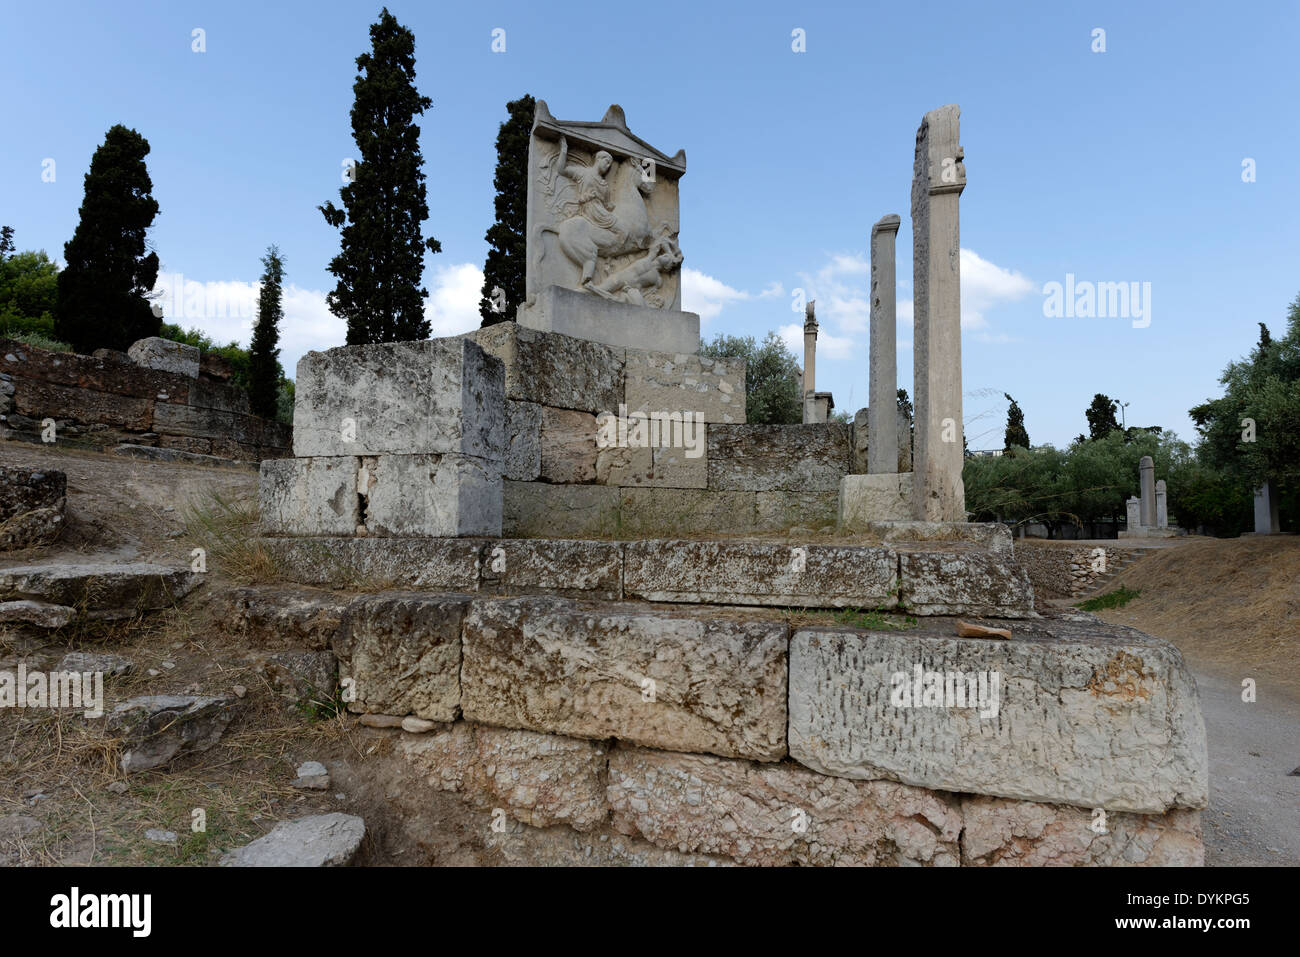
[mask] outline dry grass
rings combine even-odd
[[[1109,621],[1129,625],[1173,641],[1194,664],[1231,669],[1234,673],[1246,668],[1300,692],[1300,537],[1250,537],[1235,539],[1198,539],[1176,547],[1155,550],[1119,574],[1112,584],[1142,591],[1140,596],[1122,608],[1101,613]]]
[[[210,492],[204,499],[186,508],[183,514],[188,539],[206,550],[208,568],[233,581],[247,584],[275,582],[281,577],[281,571],[274,557],[260,541],[260,521],[258,504],[255,500],[227,498],[218,492]]]

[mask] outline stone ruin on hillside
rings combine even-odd
[[[298,366],[293,457],[261,465],[262,540],[292,582],[351,591],[332,639],[349,710],[396,743],[419,771],[414,788],[458,789],[477,808],[502,809],[512,824],[486,838],[511,861],[613,863],[1200,863],[1200,811],[1208,799],[1205,740],[1196,689],[1178,652],[1166,642],[1083,615],[1038,608],[1005,525],[966,523],[962,477],[958,202],[966,181],[955,105],[927,113],[917,134],[911,211],[915,268],[915,444],[896,416],[894,214],[872,228],[870,409],[865,423],[746,424],[744,361],[699,356],[698,317],[680,310],[679,180],[687,164],[634,137],[617,105],[598,123],[558,121],[538,102],[529,158],[528,298],[513,321],[441,340],[343,347],[305,356]],[[952,616],[1010,627],[1005,634]]]

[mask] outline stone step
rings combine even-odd
[[[1033,593],[1027,575],[1010,553],[973,542],[951,541],[875,544],[807,544],[733,540],[645,540],[617,542],[582,539],[366,538],[266,538],[260,539],[290,581],[314,586],[376,581],[407,588],[521,595],[541,594],[594,599],[803,608],[902,608],[919,615],[954,614],[1022,618],[1034,616]]]
[[[197,586],[200,578],[187,569],[142,562],[130,563],[46,563],[0,569],[0,601],[31,600],[76,608],[98,618],[120,617],[171,607]]]

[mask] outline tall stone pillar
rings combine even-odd
[[[806,424],[817,422],[817,412],[815,394],[815,356],[818,327],[815,315],[815,301],[809,301],[806,305],[806,320],[804,326],[804,346],[803,391],[802,399],[803,407],[802,421]]]
[[[1254,525],[1256,534],[1265,534],[1276,533],[1280,531],[1279,507],[1277,494],[1272,482],[1267,481],[1254,492]]]
[[[917,134],[911,204],[913,228],[914,308],[914,477],[913,514],[917,520],[966,522],[963,480],[962,372],[961,367],[959,198],[966,184],[963,149],[959,144],[959,107],[951,104],[926,113]]]
[[[1155,526],[1155,493],[1154,464],[1151,456],[1143,456],[1140,461],[1139,469],[1140,475],[1140,519],[1143,528]]]
[[[1155,523],[1157,528],[1164,529],[1168,527],[1167,501],[1167,488],[1165,480],[1157,480],[1155,484]]]
[[[872,474],[899,472],[897,391],[896,306],[896,272],[895,243],[901,220],[897,213],[882,217],[872,228],[870,246],[871,277],[870,282],[870,328],[868,438],[868,472]]]

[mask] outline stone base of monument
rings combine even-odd
[[[500,468],[473,456],[446,453],[366,456],[319,456],[262,461],[259,492],[262,532],[280,535],[398,535],[451,536],[501,534],[503,492]]]
[[[1186,536],[1186,530],[1179,528],[1165,528],[1138,526],[1118,531],[1118,539],[1167,538],[1173,538]]]
[[[857,474],[844,476],[840,481],[838,527],[844,531],[857,531],[874,522],[906,521],[912,519],[913,473],[901,473]]]
[[[1199,812],[1208,802],[1206,742],[1196,688],[1178,652],[1167,642],[1078,613],[1011,623],[1012,640],[957,638],[955,619],[938,617],[858,628],[751,608],[671,606],[638,600],[575,600],[561,596],[485,594],[473,586],[495,563],[501,583],[602,581],[617,594],[619,543],[424,542],[447,553],[370,553],[391,567],[439,575],[444,564],[460,572],[457,589],[430,579],[423,587],[350,596],[300,589],[269,602],[250,601],[247,588],[231,590],[227,627],[247,633],[307,634],[333,648],[342,680],[358,692],[346,707],[366,724],[362,737],[386,737],[402,787],[384,774],[373,799],[394,806],[394,821],[428,822],[418,809],[453,796],[485,814],[503,808],[508,822],[488,842],[502,863],[821,865],[1198,865],[1204,862]],[[638,543],[648,564],[664,564],[664,542]],[[809,549],[808,571],[823,558]]]
[[[265,537],[259,540],[287,581],[326,587],[340,582],[520,595],[547,594],[579,598],[767,607],[904,609],[915,615],[962,614],[1016,619],[1035,617],[1033,590],[1026,573],[1009,553],[999,553],[982,543],[957,541],[852,545],[727,540],[717,541],[641,540],[619,542],[572,539],[429,538],[430,537]]]
[[[533,303],[519,306],[516,319],[519,325],[539,331],[556,333],[618,347],[665,353],[698,354],[700,345],[700,317],[693,313],[634,305],[610,300],[588,293],[553,285],[541,290]]]

